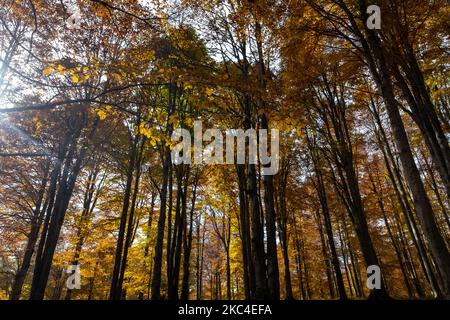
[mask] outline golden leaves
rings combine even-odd
[[[151,138],[153,133],[151,129],[147,127],[145,123],[142,123],[139,125],[138,132],[148,138]]]
[[[212,88],[207,88],[206,87],[205,92],[208,97],[211,97],[213,95],[214,91]]]
[[[52,73],[52,69],[49,67],[48,67],[44,69],[42,73],[43,75],[47,77]]]
[[[121,78],[121,75],[117,73],[114,73],[113,75],[116,81],[119,82],[120,82]]]
[[[77,74],[73,74],[72,77],[72,82],[76,84],[77,83],[79,82],[79,76]]]
[[[102,120],[106,119],[107,115],[107,113],[103,110],[101,109],[97,111],[97,115],[99,116],[100,120]]]
[[[42,71],[42,75],[45,77],[49,77],[50,75],[61,76],[67,77],[73,84],[81,84],[90,79],[91,75],[96,75],[95,70],[87,66],[77,65],[74,63],[68,64],[64,61],[60,61],[60,63],[56,62],[50,62]],[[65,67],[64,62],[66,65]]]

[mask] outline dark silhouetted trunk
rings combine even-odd
[[[9,299],[12,300],[19,300],[32,258],[38,238],[39,232],[48,202],[48,197],[43,204],[46,189],[49,177],[49,169],[50,163],[47,161],[40,187],[39,186],[38,196],[32,218],[31,225],[23,258],[20,267],[15,276]]]
[[[80,148],[76,157],[75,156],[79,137],[87,119],[87,113],[83,112],[80,123],[78,125],[79,127],[73,137],[72,142],[65,160],[64,168],[60,180],[59,186],[48,227],[47,234],[42,234],[42,237],[45,239],[39,267],[34,270],[40,272],[33,279],[32,287],[30,295],[30,299],[39,300],[43,299],[57,243],[66,212],[72,195],[75,184],[77,178],[85,157],[89,143],[96,131],[100,119],[97,116],[92,127],[92,128],[85,138]]]

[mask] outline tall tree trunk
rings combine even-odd
[[[185,230],[185,235],[187,233],[187,237],[185,237],[183,244],[184,246],[183,251],[184,251],[182,288],[181,297],[182,300],[189,300],[189,290],[190,284],[189,286],[190,276],[190,259],[192,246],[193,232],[193,226],[195,207],[197,195],[197,191],[198,177],[194,182],[192,193],[192,197],[189,218],[189,231],[187,232]]]
[[[380,148],[382,152],[385,164],[388,174],[390,180],[404,216],[405,216],[408,230],[415,246],[419,254],[419,260],[424,273],[431,287],[432,292],[436,296],[442,296],[441,292],[435,276],[433,273],[431,263],[426,253],[426,249],[418,228],[413,218],[413,209],[410,204],[400,171],[394,158],[393,152],[390,147],[386,133],[382,125],[380,115],[372,99],[372,113],[378,127],[377,138]],[[420,295],[421,290],[419,285],[417,282],[416,286]]]
[[[134,183],[133,192],[131,199],[130,212],[128,218],[127,228],[124,246],[123,249],[123,253],[121,258],[120,269],[117,288],[117,295],[119,292],[122,297],[122,291],[125,272],[127,264],[128,251],[132,244],[134,237],[135,232],[133,231],[133,227],[137,228],[139,224],[138,222],[134,223],[134,216],[135,214],[137,197],[139,192],[139,184],[141,173],[143,156],[143,152],[146,140],[144,136],[141,140],[139,135],[136,138],[141,144],[140,148],[136,155],[136,171],[134,179]]]
[[[23,285],[25,281],[35,248],[45,211],[48,204],[48,197],[45,201],[43,207],[42,204],[44,198],[49,176],[49,168],[50,164],[48,159],[44,171],[44,175],[41,181],[38,193],[38,196],[32,218],[30,231],[28,237],[24,255],[19,269],[15,276],[9,299],[12,300],[19,300],[22,292]]]
[[[252,255],[251,251],[250,230],[248,212],[248,204],[246,192],[245,167],[244,165],[239,165],[239,163],[236,167],[238,179],[239,199],[239,229],[241,242],[241,246],[243,261],[244,288],[245,292],[245,298],[248,300],[253,296],[255,279],[253,269]]]
[[[55,200],[58,182],[60,178],[61,173],[61,169],[63,165],[64,159],[66,155],[70,140],[72,137],[72,133],[68,132],[65,138],[63,143],[61,144],[51,177],[48,193],[48,202],[44,220],[38,246],[35,257],[35,261],[32,282],[32,287],[30,293],[30,300],[35,293],[35,289],[41,275],[42,263],[42,258],[47,234],[50,223],[51,215],[53,208]]]
[[[408,293],[409,298],[413,297],[412,288],[410,282],[401,253],[401,251],[399,247],[391,229],[390,223],[387,217],[384,202],[381,196],[383,192],[381,181],[379,181],[378,171],[377,169],[377,175],[378,183],[380,186],[379,191],[370,171],[369,172],[369,176],[372,186],[372,190],[376,196],[378,206],[382,214],[385,225],[390,239],[394,248],[395,253],[400,266],[403,277]]]
[[[366,268],[373,265],[381,267],[370,235],[359,188],[359,184],[355,169],[352,145],[350,134],[345,113],[347,108],[344,96],[344,88],[331,85],[328,80],[328,75],[324,74],[321,78],[323,87],[320,92],[324,98],[322,99],[317,98],[315,109],[321,116],[321,120],[324,122],[326,137],[328,138],[338,175],[341,182],[340,184],[335,181],[336,186],[342,185],[343,194],[337,191],[346,206],[359,241]],[[380,289],[371,290],[370,298],[381,299],[385,299],[389,297],[382,279]],[[349,253],[353,256],[353,251]]]
[[[167,189],[171,164],[171,152],[169,147],[163,145],[163,177],[160,195],[160,213],[158,221],[158,226],[157,237],[155,247],[154,263],[152,281],[152,300],[160,300],[160,294],[162,266],[163,248],[165,228],[167,204]],[[167,122],[167,135],[171,136],[172,126],[169,122],[169,119],[175,110],[176,94],[176,88],[174,84],[169,84],[169,91],[168,115]]]
[[[152,300],[159,300],[160,298],[161,276],[162,262],[165,220],[166,216],[167,200],[167,193],[168,177],[170,169],[171,163],[171,155],[169,147],[165,147],[164,157],[163,174],[163,179],[160,194],[160,212],[158,220],[157,230],[157,237],[154,251],[155,251],[153,267],[152,284],[151,286],[152,290]]]
[[[282,174],[280,176],[278,187],[278,202],[277,210],[278,214],[277,216],[279,231],[279,237],[282,250],[283,260],[284,266],[285,294],[287,300],[294,300],[292,289],[291,277],[289,256],[288,251],[288,239],[287,220],[286,195],[286,191],[288,172],[288,168],[283,168]]]
[[[128,213],[130,205],[130,200],[132,189],[133,175],[136,164],[137,158],[136,160],[137,152],[138,138],[137,136],[131,139],[131,146],[129,154],[129,163],[128,167],[126,184],[125,189],[123,203],[117,242],[114,261],[114,267],[111,282],[109,300],[120,300],[122,295],[122,286],[119,280],[121,268],[122,259],[126,229]]]
[[[255,289],[251,298],[260,300],[265,298],[267,295],[267,284],[265,259],[264,240],[264,233],[263,226],[261,221],[260,202],[257,186],[257,179],[256,166],[253,164],[247,164],[246,190],[249,198],[248,205],[251,214],[250,217],[252,253],[253,265],[254,269],[253,272],[255,279]],[[251,104],[249,96],[245,96],[244,103],[244,129],[250,129],[252,126],[250,104]]]
[[[147,224],[146,243],[144,249],[144,257],[143,268],[146,272],[147,270],[147,258],[149,257],[150,251],[150,244],[151,230],[153,219],[154,213],[154,209],[156,197],[156,193],[152,193],[151,198],[150,211],[148,217]],[[144,292],[142,291],[138,293],[139,300],[143,300],[144,298]],[[147,283],[150,284],[150,275],[148,275],[149,278]],[[147,286],[150,287],[150,285]]]
[[[39,300],[43,300],[54,254],[62,225],[72,194],[75,184],[77,178],[85,157],[89,143],[96,131],[100,119],[97,116],[92,127],[79,150],[78,155],[75,159],[72,170],[70,170],[76,147],[78,138],[81,132],[82,124],[79,131],[76,135],[68,154],[65,167],[61,179],[61,181],[50,221],[48,232],[45,239],[45,243],[43,251],[40,269],[40,273],[35,282],[33,281],[30,299]],[[87,119],[87,115],[84,111],[82,117],[83,124]]]
[[[80,219],[77,226],[77,235],[76,233],[77,241],[75,247],[75,251],[72,260],[72,265],[78,265],[83,245],[85,241],[87,234],[87,227],[96,204],[98,197],[98,193],[102,186],[103,181],[106,177],[106,173],[101,179],[96,193],[96,188],[97,178],[99,171],[99,167],[95,166],[89,173],[87,180],[87,185],[84,193],[83,202],[83,208]],[[73,290],[68,287],[64,300],[70,300],[72,295]]]
[[[412,193],[417,215],[422,226],[425,235],[430,244],[430,248],[435,259],[437,268],[443,280],[445,295],[450,298],[450,254],[436,224],[433,211],[412,154],[411,149],[394,94],[394,91],[388,70],[388,66],[377,34],[372,30],[366,28],[367,40],[360,38],[361,43],[364,49],[370,70],[383,97],[388,115],[394,138],[405,175],[410,189]],[[360,13],[362,21],[367,21],[368,17],[366,10],[366,0],[359,0]]]
[[[274,200],[274,193],[273,176],[269,174],[263,176],[264,186],[264,198],[266,230],[267,254],[267,282],[270,300],[280,300],[280,291],[277,247],[276,238],[276,216]],[[264,113],[261,117],[261,129],[269,131],[268,121],[266,116]]]
[[[317,190],[321,207],[322,212],[324,217],[324,224],[328,242],[330,250],[331,261],[334,271],[336,278],[337,285],[339,296],[341,300],[346,300],[347,298],[343,279],[335,244],[330,215],[327,196],[324,182],[322,173],[318,163],[319,159],[318,156],[317,151],[312,148],[316,148],[312,143],[311,138],[307,135],[308,142],[315,172],[316,174],[317,186]]]

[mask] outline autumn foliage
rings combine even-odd
[[[38,0],[22,1],[4,0],[0,8],[0,299],[114,299],[186,299],[423,299],[450,299],[450,137],[449,4],[444,0],[290,0],[200,0],[162,1]],[[279,169],[276,175],[261,175],[263,164],[241,163],[224,165],[172,163],[172,134],[179,127],[194,133],[194,121],[201,121],[204,129],[279,129]],[[367,7],[376,3],[381,9],[381,29],[369,29]],[[379,265],[382,275],[379,289],[368,288],[366,268]],[[80,265],[81,287],[67,287],[70,265]]]

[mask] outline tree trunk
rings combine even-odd
[[[46,235],[41,262],[39,269],[40,273],[37,277],[37,279],[33,281],[30,299],[39,300],[43,300],[54,254],[62,225],[72,194],[75,184],[77,178],[86,154],[88,145],[95,133],[100,120],[98,116],[94,122],[93,127],[85,139],[81,147],[71,170],[70,169],[77,144],[78,138],[81,132],[81,125],[76,134],[68,154],[66,161],[55,203],[53,208],[47,235]],[[87,117],[85,112],[82,117]]]
[[[9,300],[19,300],[21,295],[22,290],[28,271],[34,251],[38,237],[40,228],[46,208],[48,204],[48,197],[45,201],[44,205],[42,206],[43,198],[44,200],[45,191],[48,181],[49,167],[50,163],[47,161],[46,167],[44,171],[44,175],[38,192],[38,196],[32,218],[30,231],[28,235],[27,245],[26,246],[24,255],[19,269],[15,276],[10,295]]]
[[[192,247],[193,231],[193,225],[195,208],[197,193],[198,176],[196,180],[195,180],[192,192],[192,196],[190,212],[189,217],[189,231],[187,232],[185,230],[185,235],[187,233],[187,237],[185,237],[183,244],[184,245],[183,252],[184,250],[183,271],[182,287],[181,298],[183,300],[188,300],[189,298],[190,284],[189,286],[190,276],[190,259]]]
[[[376,33],[372,30],[366,29],[368,45],[363,43],[366,55],[370,60],[369,63],[370,70],[376,82],[383,97],[402,165],[409,187],[412,193],[414,202],[418,217],[428,241],[433,255],[436,261],[436,265],[443,279],[445,295],[450,298],[450,254],[440,233],[434,218],[434,214],[412,154],[411,149],[394,94],[392,83],[388,71],[387,63],[381,48],[380,41]],[[364,0],[359,0],[362,21],[367,21],[366,4]]]
[[[127,178],[124,195],[123,203],[118,236],[115,254],[114,262],[114,266],[111,283],[109,299],[112,300],[120,300],[122,295],[122,286],[119,279],[121,270],[122,257],[123,253],[126,228],[127,222],[127,218],[130,205],[130,200],[132,189],[133,174],[135,167],[137,151],[138,138],[137,136],[131,140],[131,146],[129,156],[129,164],[127,174]]]

